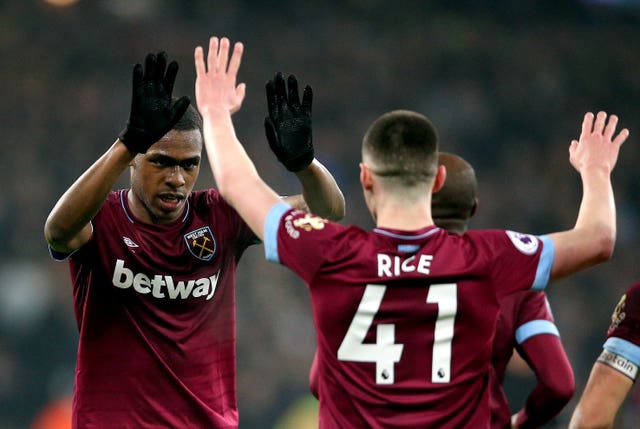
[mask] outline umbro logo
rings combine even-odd
[[[123,236],[123,241],[125,244],[127,246],[131,248],[137,248],[140,246],[137,244],[131,239],[129,237]]]

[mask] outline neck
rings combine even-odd
[[[434,223],[443,229],[461,235],[465,233],[467,229],[467,221],[459,219],[449,218],[434,218]]]
[[[410,204],[405,201],[398,201],[392,200],[380,205],[376,210],[376,223],[377,227],[409,231],[418,230],[429,226],[434,225],[431,213],[430,205],[430,201]]]

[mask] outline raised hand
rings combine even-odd
[[[201,114],[208,109],[219,109],[234,113],[240,109],[245,96],[245,83],[236,84],[237,75],[241,60],[244,47],[242,43],[236,41],[231,58],[229,59],[230,42],[228,38],[210,37],[208,57],[205,65],[203,48],[199,46],[195,49],[195,66],[197,75],[195,87],[196,101]]]
[[[610,115],[607,122],[607,112],[599,111],[596,116],[590,112],[586,113],[583,120],[581,133],[578,140],[572,140],[569,150],[571,163],[577,171],[582,172],[586,169],[591,168],[602,168],[609,173],[614,169],[618,156],[620,147],[630,134],[627,128],[623,129],[614,137],[619,118],[615,115]]]
[[[155,55],[151,53],[146,56],[144,67],[139,63],[134,66],[131,108],[129,119],[126,126],[119,135],[120,139],[132,153],[145,153],[149,147],[165,135],[180,119],[190,104],[190,99],[185,95],[172,104],[172,92],[179,67],[177,62],[173,61],[167,66],[167,55],[164,51]]]
[[[282,73],[277,73],[274,79],[267,82],[266,87],[267,102],[269,116],[265,118],[264,123],[266,135],[270,147],[279,160],[289,171],[297,172],[306,168],[314,160],[314,148],[312,142],[312,122],[311,118],[312,98],[312,88],[308,85],[304,88],[302,103],[300,103],[297,80],[292,74],[288,78],[288,91]]]

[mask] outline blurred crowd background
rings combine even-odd
[[[330,168],[346,195],[347,215],[343,222],[370,228],[373,224],[365,207],[358,181],[361,136],[371,121],[385,111],[400,108],[417,110],[432,118],[439,128],[443,150],[459,153],[474,165],[480,182],[480,210],[470,226],[507,228],[535,234],[570,228],[575,221],[581,193],[579,177],[567,161],[570,140],[578,137],[584,112],[602,110],[620,115],[620,124],[631,131],[613,175],[618,207],[618,244],[611,262],[549,286],[549,299],[576,375],[577,391],[574,400],[550,427],[565,427],[603,341],[611,313],[622,292],[640,277],[638,262],[640,207],[637,164],[640,160],[640,0],[582,1],[490,1],[278,0],[1,0],[0,5],[1,168],[4,172],[0,195],[0,429],[59,428],[52,423],[33,423],[44,410],[66,403],[72,389],[77,337],[67,264],[51,261],[42,232],[45,218],[63,191],[113,142],[129,116],[132,66],[150,52],[164,50],[181,64],[174,94],[194,96],[193,48],[207,43],[210,35],[224,35],[246,43],[240,79],[248,84],[244,108],[234,116],[238,133],[265,179],[283,194],[298,193],[297,181],[278,164],[266,143],[262,121],[266,113],[264,83],[278,71],[295,74],[302,85],[310,84],[314,91],[314,135],[317,157]],[[238,271],[238,392],[242,429],[303,428],[303,422],[285,423],[312,406],[306,380],[315,345],[308,293],[302,282],[281,267],[265,262],[261,245],[245,253]],[[532,381],[531,374],[515,364],[507,382],[508,392],[518,407]],[[638,427],[640,402],[634,393],[626,403],[617,428]],[[215,186],[208,166],[204,163],[197,188]],[[129,184],[125,174],[119,186]]]

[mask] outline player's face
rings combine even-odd
[[[131,166],[131,190],[128,197],[129,204],[134,215],[143,222],[164,224],[169,223],[179,218],[183,214],[188,196],[192,190],[199,173],[202,148],[202,138],[199,130],[172,130],[161,139],[150,147],[146,153],[137,155]]]

